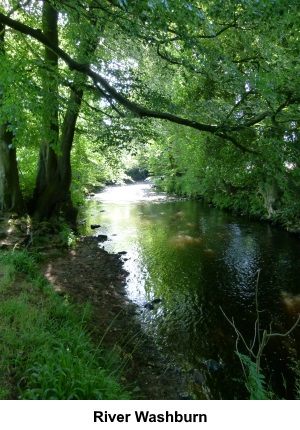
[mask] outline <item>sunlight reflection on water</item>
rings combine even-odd
[[[299,294],[300,262],[300,242],[285,233],[266,224],[239,218],[196,201],[190,201],[156,192],[151,183],[146,182],[124,186],[110,186],[87,202],[81,216],[87,219],[87,227],[81,233],[94,234],[89,225],[100,224],[99,233],[105,234],[110,238],[103,246],[109,252],[126,251],[124,267],[130,274],[127,279],[127,293],[130,299],[140,306],[139,318],[145,330],[152,335],[160,347],[178,367],[192,367],[202,369],[204,360],[222,358],[226,371],[214,378],[208,375],[205,389],[210,398],[235,398],[241,387],[233,383],[240,365],[234,353],[235,345],[234,332],[221,313],[220,307],[237,322],[239,328],[247,339],[252,339],[255,317],[255,290],[257,269],[261,269],[259,297],[261,308],[265,311],[261,317],[266,326],[274,319],[277,330],[283,331],[292,322],[286,316],[285,310],[287,299],[283,300],[282,290],[294,296]],[[285,372],[284,363],[266,355],[268,361],[275,360],[270,369],[278,375]],[[144,307],[144,303],[160,297],[162,302],[154,305],[153,311]],[[297,343],[291,343],[295,349]]]
[[[167,196],[167,194],[162,192],[159,193],[155,191],[152,183],[148,182],[142,182],[144,183],[133,184],[121,186],[110,186],[106,187],[104,191],[95,195],[95,199],[103,202],[110,203],[127,204],[131,203],[146,202],[158,202],[168,200],[174,200],[175,198]]]

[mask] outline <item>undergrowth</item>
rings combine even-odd
[[[245,373],[245,384],[247,389],[249,393],[249,400],[269,400],[275,397],[275,395],[272,390],[268,388],[266,383],[265,376],[261,369],[257,373],[256,364],[249,356],[236,352],[243,366]]]
[[[68,299],[59,296],[48,284],[45,278],[40,274],[37,264],[37,256],[24,251],[0,253],[0,348],[1,352],[0,363],[0,399],[124,399],[130,397],[118,382],[118,375],[115,370],[119,365],[115,351],[107,352],[101,345],[95,348],[85,328],[85,324],[89,315],[89,308],[79,309],[70,304]]]

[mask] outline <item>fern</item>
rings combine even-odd
[[[245,385],[250,394],[250,400],[269,400],[273,397],[273,393],[269,391],[266,386],[265,377],[261,372],[257,373],[256,366],[256,362],[252,361],[250,357],[240,353],[236,352],[242,364],[244,370],[246,374],[246,381]]]

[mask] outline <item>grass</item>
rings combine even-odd
[[[38,271],[36,260],[36,256],[25,251],[0,253],[0,399],[128,399],[129,395],[119,383],[115,370],[119,364],[115,352],[108,353],[100,346],[95,348],[86,330],[85,325],[89,314],[88,307],[80,310],[52,290],[45,279]]]

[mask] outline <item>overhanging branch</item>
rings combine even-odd
[[[232,137],[227,134],[225,129],[221,133],[219,127],[216,125],[205,124],[187,119],[165,112],[156,111],[148,109],[141,105],[131,101],[112,87],[106,79],[96,72],[87,64],[80,63],[76,61],[43,34],[41,30],[32,28],[1,13],[0,14],[0,22],[9,27],[23,34],[29,35],[40,42],[51,50],[66,63],[71,70],[75,70],[88,76],[92,79],[94,83],[102,86],[101,91],[105,90],[109,96],[140,118],[147,117],[167,120],[167,121],[182,125],[201,131],[211,133],[231,142],[236,146],[244,151],[252,153],[257,153],[257,152],[247,148],[240,144]],[[255,124],[255,119],[258,122],[268,115],[264,113],[246,124],[243,124],[240,128],[244,128],[246,126],[250,126]],[[238,126],[233,129],[237,132]]]

